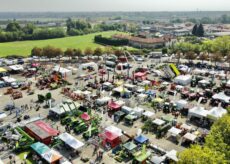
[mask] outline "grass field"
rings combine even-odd
[[[48,45],[53,46],[58,48],[62,48],[64,50],[67,48],[79,48],[83,50],[87,47],[92,47],[90,48],[94,49],[98,47],[102,47],[104,46],[94,43],[94,36],[97,35],[101,34],[102,35],[108,37],[121,32],[113,31],[106,31],[108,32],[103,32],[90,34],[81,36],[77,36],[61,38],[57,39],[40,40],[32,41],[20,41],[14,42],[0,43],[0,57],[5,57],[9,55],[16,55],[25,56],[29,56],[32,49],[32,48],[37,47],[44,47]]]

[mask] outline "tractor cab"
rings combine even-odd
[[[88,128],[88,130],[83,133],[83,137],[86,139],[88,139],[98,134],[99,133],[99,129],[96,127],[91,127],[93,128]]]
[[[117,124],[118,123],[123,120],[126,115],[123,111],[118,111],[114,113],[114,120]]]
[[[88,128],[88,126],[83,122],[79,124],[79,125],[74,128],[74,132],[77,134],[79,134],[87,130]]]

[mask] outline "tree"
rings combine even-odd
[[[117,48],[114,52],[114,54],[118,57],[119,57],[123,54],[122,50],[118,49]]]
[[[204,28],[202,24],[200,24],[197,29],[196,32],[196,36],[201,37],[205,36],[204,35]]]
[[[214,40],[213,44],[214,50],[215,52],[219,52],[222,56],[226,56],[230,50],[230,36],[222,36],[224,37],[219,37]]]
[[[18,22],[14,21],[12,23],[11,21],[8,25],[7,23],[6,31],[11,32],[16,32],[21,30],[21,28]]]
[[[186,53],[185,58],[191,62],[192,60],[196,59],[196,56],[194,52],[192,51],[188,51],[190,52]]]
[[[72,59],[70,58],[74,56],[74,52],[73,49],[69,48],[67,48],[65,52],[64,51],[65,56],[69,57],[69,59]]]
[[[162,54],[167,54],[168,53],[168,49],[165,47],[163,48],[162,49]]]
[[[227,57],[226,55],[226,60],[225,60],[229,65],[229,69],[230,67],[230,53],[228,53]]]
[[[199,56],[199,58],[202,62],[203,64],[203,61],[208,59],[208,57],[207,53],[201,53]]]
[[[230,158],[230,115],[228,114],[227,114],[221,118],[214,123],[212,127],[208,136],[206,137],[205,141],[205,145],[209,147],[213,152],[220,152],[225,155],[225,159],[229,160]]]
[[[178,50],[176,53],[177,65],[181,64],[180,63],[180,60],[182,55],[181,51]]]
[[[93,53],[92,49],[88,47],[87,47],[84,52],[84,53],[89,59],[89,55],[92,55]]]
[[[41,57],[43,54],[43,49],[42,48],[34,47],[31,51],[31,56],[36,56]]]
[[[217,62],[221,62],[222,58],[219,52],[212,54],[211,59],[211,61],[215,63],[215,67],[217,63]]]
[[[209,41],[204,41],[201,48],[202,50],[208,53],[208,57],[210,53],[213,52],[214,45],[212,41],[208,40]]]
[[[195,35],[196,35],[197,27],[198,29],[197,24],[195,24],[192,30],[192,34]]]
[[[194,52],[198,55],[200,54],[201,50],[201,46],[198,44],[194,44],[192,48]]]
[[[28,23],[28,25],[27,23],[25,27],[22,28],[24,29],[22,29],[25,34],[31,34],[29,35],[33,34],[35,28],[34,24],[30,23]]]
[[[45,56],[51,59],[52,58],[59,56],[63,54],[63,52],[60,48],[56,48],[51,46],[47,46],[43,48],[43,56]]]
[[[105,50],[103,51],[108,55],[110,55],[112,52],[112,50],[110,46],[106,46]]]
[[[99,60],[99,56],[101,56],[103,52],[101,48],[99,47],[94,50],[94,55],[98,56],[98,60]]]
[[[78,48],[79,49],[74,49],[74,56],[81,57],[83,55],[82,50]]]
[[[199,164],[210,163],[228,163],[224,160],[224,156],[221,154],[217,152],[213,151],[207,147],[202,148],[202,147],[198,145],[194,145],[190,148],[186,149],[182,152],[179,155],[179,164],[194,164],[201,163]]]

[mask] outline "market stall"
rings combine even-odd
[[[171,163],[178,162],[179,159],[177,157],[177,151],[173,149],[173,150],[170,151],[165,154],[167,160],[168,158],[169,161],[167,162]]]
[[[113,89],[112,92],[113,90],[113,95],[117,95],[121,97],[125,97],[129,98],[131,95],[131,91],[130,91],[122,86],[120,86],[118,87]]]
[[[2,77],[3,81],[9,84],[14,83],[12,82],[16,82],[16,79],[8,76],[4,76],[6,77]]]
[[[180,85],[185,86],[191,83],[191,79],[192,79],[191,75],[179,75],[181,76],[177,76],[174,80],[175,83]]]
[[[188,119],[191,119],[191,117],[196,117],[202,119],[202,118],[206,118],[206,117],[208,113],[208,111],[203,108],[205,107],[199,107],[201,106],[197,107],[194,107],[190,109],[189,110],[188,115]]]
[[[1,112],[0,115],[0,122],[4,121],[7,116],[8,115],[4,112]]]
[[[221,107],[215,107],[213,108],[208,112],[207,117],[208,118],[212,120],[216,120],[220,118],[227,113],[227,110]]]
[[[182,138],[182,142],[186,142],[186,141],[194,143],[195,141],[196,143],[197,136],[193,134],[188,132],[188,133],[185,134]]]
[[[111,98],[110,97],[104,97],[97,99],[96,102],[98,105],[105,105],[109,103],[107,102],[111,101]]]
[[[102,147],[103,145],[106,149],[110,150],[108,149],[113,148],[117,146],[121,143],[120,137],[114,133],[113,133],[109,131],[106,131],[101,134],[99,134],[99,136],[102,140]]]
[[[47,146],[44,144],[40,142],[39,142],[32,144],[31,147],[40,157],[48,163],[53,164],[58,163],[59,161],[62,157],[62,155],[56,151],[52,149],[51,149]]]
[[[108,109],[111,110],[120,110],[121,109],[121,105],[120,105],[117,103],[113,101],[110,101],[108,104]]]
[[[179,142],[179,140],[181,136],[180,135],[182,132],[182,130],[175,127],[171,127],[168,131],[168,133],[169,137],[173,137],[176,141],[177,142]]]
[[[64,132],[66,133],[63,133],[58,136],[59,138],[60,139],[66,144],[70,147],[75,150],[77,150],[83,146],[84,146],[84,143],[78,140],[74,137],[68,133]]]
[[[185,100],[180,100],[176,102],[177,109],[180,110],[187,106],[188,104],[189,103]]]
[[[72,71],[68,69],[58,66],[55,66],[53,69],[53,71],[59,72],[63,77],[66,77],[72,75]]]
[[[38,141],[42,142],[46,144],[50,144],[52,140],[52,137],[57,136],[59,134],[59,130],[58,132],[57,130],[52,128],[51,126],[44,122],[39,120],[39,121],[32,122],[26,125],[24,129],[30,136],[34,138]]]
[[[134,73],[134,79],[140,80],[144,80],[148,77],[147,76],[146,72],[138,72]]]
[[[147,137],[141,134],[141,135],[138,136],[134,138],[134,141],[137,145],[142,144],[146,144],[149,140]]]
[[[9,65],[10,72],[17,73],[19,73],[24,70],[24,69],[23,65],[11,65],[10,67]]]
[[[230,102],[230,96],[228,96],[223,92],[219,92],[221,93],[214,94],[212,97],[212,99],[222,101],[220,102],[224,102],[229,104]]]
[[[146,112],[142,113],[143,121],[147,120],[148,119],[152,119],[155,115],[155,113],[150,111],[144,111]]]

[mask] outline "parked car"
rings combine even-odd
[[[13,65],[14,63],[14,59],[10,58],[6,59],[4,61],[6,65]]]
[[[15,109],[15,105],[12,103],[10,103],[8,104],[3,108],[7,111]]]
[[[23,65],[24,64],[24,60],[21,58],[20,57],[17,61],[17,64]]]

